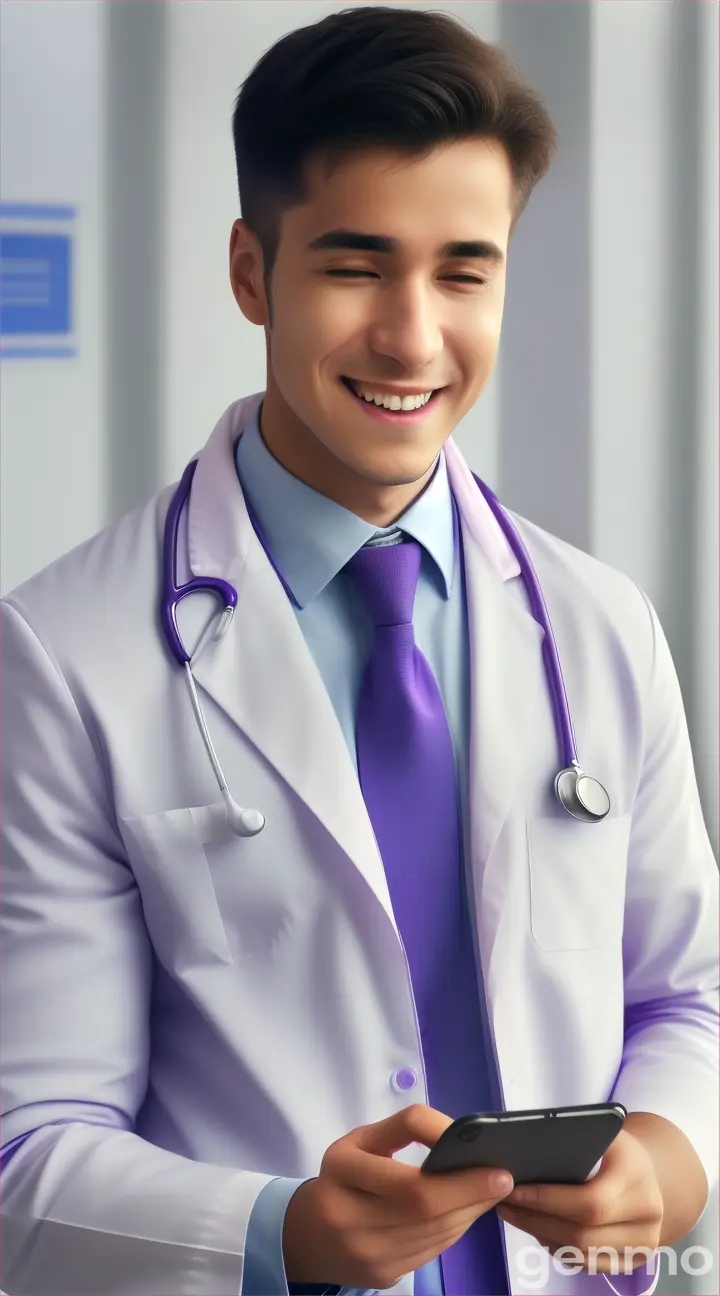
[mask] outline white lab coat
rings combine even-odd
[[[328,1145],[352,1129],[427,1098],[411,986],[379,853],[341,729],[285,594],[252,531],[232,460],[232,441],[260,404],[262,392],[230,406],[200,454],[181,547],[180,571],[224,576],[238,586],[238,613],[220,643],[204,633],[218,605],[204,595],[181,604],[179,622],[189,648],[206,639],[193,668],[213,739],[235,799],[266,814],[266,829],[252,840],[224,833],[224,806],[194,720],[184,676],[158,633],[159,552],[170,487],[24,584],[4,601],[6,753],[3,995],[4,1141],[42,1125],[10,1162],[3,1180],[4,1273],[0,1281],[13,1296],[233,1296],[241,1290],[246,1224],[259,1191],[275,1176],[312,1177]],[[519,577],[503,580],[487,551],[489,512],[453,440],[445,452],[463,529],[472,655],[471,904],[505,1106],[514,1109],[618,1099],[629,1109],[659,1113],[683,1129],[715,1183],[718,1103],[716,1016],[718,874],[701,813],[680,694],[668,648],[653,610],[632,580],[523,519],[515,519],[535,562],[557,639],[582,765],[608,788],[613,810],[600,825],[581,824],[561,812],[551,790],[560,759],[537,627]],[[503,1226],[513,1293],[608,1294],[605,1277],[554,1273],[540,1286],[520,1253],[530,1236]],[[398,1094],[389,1081],[405,1065],[421,1077],[415,1091]],[[426,1149],[410,1147],[401,1159],[419,1165]],[[410,1274],[392,1292],[412,1292]]]

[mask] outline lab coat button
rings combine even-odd
[[[414,1069],[409,1067],[404,1067],[393,1073],[391,1077],[391,1086],[398,1092],[402,1093],[414,1088],[417,1082],[417,1075]]]

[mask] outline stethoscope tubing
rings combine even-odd
[[[522,538],[494,493],[474,472],[473,477],[502,529],[519,563],[523,580],[535,619],[544,631],[544,638],[542,648],[554,706],[557,727],[560,733],[563,747],[563,758],[567,766],[578,765],[576,742],[565,685],[556,642],[549,614],[540,583],[532,561]]]

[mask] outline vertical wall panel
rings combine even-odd
[[[107,516],[112,519],[135,507],[162,485],[161,446],[163,339],[166,327],[164,289],[165,273],[182,273],[182,267],[165,265],[166,222],[173,216],[165,211],[165,76],[167,7],[163,3],[121,2],[108,3],[107,149],[110,164],[107,169],[108,252],[108,335],[109,339]]]
[[[505,311],[499,433],[500,486],[506,504],[586,551],[591,546],[590,481],[590,367],[591,363],[589,234],[591,184],[590,115],[591,5],[538,0],[534,4],[506,3],[500,4],[498,39],[544,97],[559,135],[559,149],[550,172],[535,190],[513,236]]]

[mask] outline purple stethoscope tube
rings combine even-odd
[[[477,475],[473,474],[475,481],[503,531],[518,561],[534,617],[544,631],[542,650],[545,671],[553,703],[556,729],[565,765],[554,779],[555,792],[564,809],[575,818],[585,822],[600,822],[610,811],[610,799],[603,785],[584,773],[578,762],[575,738],[557,647],[540,583],[524,542],[494,493]],[[212,743],[200,704],[190,666],[190,658],[184,648],[177,625],[177,607],[182,599],[193,593],[208,592],[220,599],[223,611],[213,638],[221,639],[228,629],[237,605],[237,591],[228,581],[212,577],[194,577],[181,586],[177,582],[177,553],[179,522],[182,510],[189,497],[197,460],[192,460],[186,467],[167,513],[163,541],[163,573],[160,606],[161,626],[169,647],[178,664],[184,667],[197,722],[227,809],[229,828],[239,836],[255,836],[264,826],[264,816],[257,810],[243,809],[233,800]],[[255,533],[290,600],[295,603],[291,590],[274,560],[259,522],[246,497],[245,502]]]

